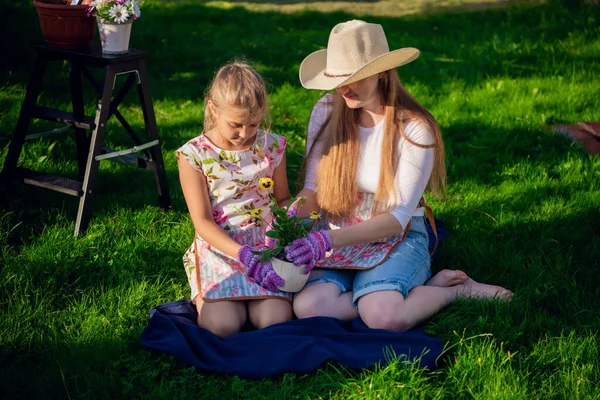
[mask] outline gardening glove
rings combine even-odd
[[[297,239],[289,245],[285,247],[284,251],[288,260],[292,261],[296,266],[306,265],[304,269],[304,273],[307,274],[313,269],[316,263],[324,258],[327,251],[332,249],[331,239],[325,230],[321,230],[316,232],[311,232],[304,238]]]
[[[262,251],[267,248],[263,246],[252,247],[244,244],[237,253],[237,260],[247,268],[247,275],[256,281],[261,286],[271,291],[276,292],[280,290],[279,287],[285,285],[285,280],[275,272],[270,261],[268,260],[261,262],[261,254],[254,254],[253,251]]]
[[[276,247],[277,243],[277,239],[266,236],[265,241],[265,245],[272,248]],[[286,213],[288,217],[296,216],[297,214],[297,208],[292,204],[289,208]],[[270,224],[267,225],[266,233],[272,230],[273,230],[273,225],[277,219],[273,219]]]

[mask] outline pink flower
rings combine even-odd
[[[215,149],[211,146],[211,144],[206,141],[200,141],[200,142],[198,145],[199,148],[204,150],[208,150],[211,151]]]
[[[238,242],[239,244],[244,238],[244,234],[243,232],[239,232],[234,235],[234,240]]]
[[[221,225],[226,222],[227,222],[228,218],[224,215],[224,211],[222,209],[218,208],[214,208],[213,211],[213,218],[216,224]]]
[[[279,145],[278,152],[276,153],[280,154],[284,153],[285,149],[286,141],[285,137],[284,139],[283,137],[280,143],[280,147]]]
[[[332,255],[327,258],[328,261],[337,262],[346,262],[348,261],[344,255],[337,253],[334,252]]]
[[[270,294],[270,292],[266,289],[262,287],[260,287],[258,291],[257,295],[261,296],[265,296]]]

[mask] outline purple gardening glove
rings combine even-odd
[[[276,247],[277,243],[277,239],[266,236],[265,241],[265,245],[272,248]],[[295,216],[297,215],[297,208],[293,205],[291,206],[290,206],[286,213],[288,217]],[[267,225],[266,232],[268,232],[272,230],[273,224],[274,224],[276,220],[274,218],[271,223]]]
[[[332,249],[331,239],[325,230],[321,230],[317,232],[310,232],[306,237],[294,240],[290,245],[285,247],[284,251],[288,260],[299,266],[305,264],[304,273],[307,274],[313,269],[316,263],[324,258],[326,252]]]
[[[263,264],[260,260],[260,254],[254,254],[253,251],[261,251],[266,248],[263,246],[252,247],[244,244],[239,250],[237,256],[237,260],[247,268],[247,275],[256,281],[261,286],[271,291],[280,291],[279,287],[285,285],[285,280],[275,272],[270,261],[266,260]]]

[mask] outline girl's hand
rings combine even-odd
[[[285,285],[285,280],[275,272],[269,259],[261,263],[260,258],[260,254],[255,254],[252,252],[262,252],[266,248],[263,246],[252,247],[244,244],[239,250],[237,254],[237,260],[247,268],[247,275],[256,281],[261,286],[271,291],[280,291],[279,287]]]
[[[284,251],[288,260],[289,260],[298,266],[306,264],[304,271],[307,275],[314,267],[316,263],[325,257],[325,253],[332,249],[331,239],[325,230],[322,230],[317,232],[311,232],[304,238],[297,239],[289,245],[285,247]]]

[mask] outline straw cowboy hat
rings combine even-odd
[[[381,72],[395,68],[417,59],[420,53],[416,48],[406,48],[390,51],[385,34],[381,25],[368,23],[357,19],[335,25],[330,34],[327,49],[318,50],[305,58],[300,66],[299,75],[301,83],[307,89],[329,90],[352,83]]]

